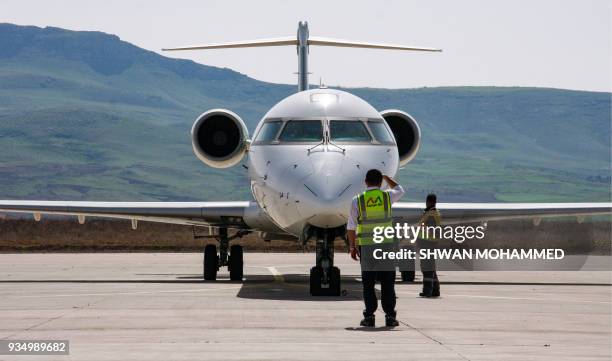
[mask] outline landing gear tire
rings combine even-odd
[[[401,271],[401,278],[402,282],[414,282],[415,278],[415,271]]]
[[[340,287],[341,283],[341,278],[340,271],[338,267],[331,267],[328,276],[328,283],[323,285],[323,276],[324,278],[323,268],[319,266],[311,267],[310,274],[310,294],[313,296],[341,296],[341,291]]]
[[[232,245],[230,248],[230,253],[228,263],[228,267],[230,275],[230,280],[235,281],[242,281],[243,277],[243,250],[242,246],[238,245]]]
[[[317,296],[321,294],[321,283],[323,272],[321,267],[317,266],[310,268],[310,294],[313,296]]]
[[[204,280],[215,281],[217,275],[218,267],[217,246],[209,244],[205,246],[204,253],[204,266],[203,264],[204,272]]]
[[[330,285],[329,289],[331,297],[332,296],[340,296],[341,294],[341,277],[340,270],[339,268],[335,266],[331,268],[329,278],[330,276]]]
[[[340,270],[334,266],[334,242],[337,236],[347,233],[344,227],[331,228],[333,229],[313,228],[309,229],[309,233],[316,238],[315,250],[316,252],[315,265],[310,272],[310,294],[313,296],[341,296],[341,281]]]

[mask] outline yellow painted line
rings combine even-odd
[[[271,274],[273,275],[275,283],[276,282],[283,282],[285,281],[283,276],[278,270],[276,267],[266,267]]]

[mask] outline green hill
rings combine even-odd
[[[294,91],[296,86],[261,82],[231,70],[201,65],[191,61],[170,59],[132,45],[108,34],[0,24],[0,198],[99,200],[193,200],[250,199],[246,170],[239,166],[228,170],[211,169],[199,162],[192,153],[188,132],[193,121],[202,111],[222,106],[237,112],[252,130],[268,108]],[[436,191],[445,201],[604,201],[610,199],[610,122],[611,94],[551,89],[479,87],[396,89],[348,89],[373,104],[377,109],[396,108],[404,110],[416,117],[423,131],[422,152],[399,174],[411,200],[421,198],[427,191]]]

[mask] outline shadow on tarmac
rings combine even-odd
[[[271,277],[267,275],[255,275],[247,277],[237,295],[238,298],[255,299],[281,300],[316,301],[354,301],[361,300],[361,282],[350,276],[342,277],[342,289],[341,296],[311,296],[309,293],[309,275],[301,274],[283,274],[283,276]]]
[[[381,332],[398,331],[402,331],[401,329],[397,329],[392,327],[346,327],[345,330],[350,331],[374,332]]]

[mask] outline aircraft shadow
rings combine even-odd
[[[311,296],[309,293],[309,275],[301,274],[284,274],[281,276],[273,277],[266,275],[257,275],[249,276],[243,281],[242,286],[237,294],[239,298],[252,299],[283,300],[316,301],[357,301],[362,299],[362,295],[361,283],[351,276],[342,277],[342,291],[341,296]]]

